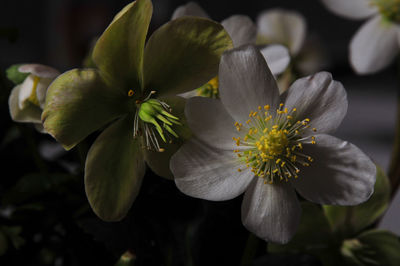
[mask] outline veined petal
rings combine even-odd
[[[361,19],[366,18],[378,12],[377,8],[373,5],[372,5],[370,0],[322,0],[322,1],[328,9],[337,15],[345,17],[351,19]]]
[[[300,222],[301,211],[301,207],[297,198],[296,194],[290,184],[279,182],[271,184],[264,184],[264,178],[255,177],[245,194],[242,205],[242,222],[247,229],[259,237],[269,242],[284,244],[288,242],[294,235]]]
[[[397,24],[384,21],[379,15],[365,22],[363,25],[354,36],[350,44],[350,61],[355,71],[361,74],[369,74],[377,72],[388,66],[392,62],[399,51],[399,45],[397,39],[397,35],[399,34],[400,28]]]
[[[328,133],[334,131],[340,124],[346,114],[348,105],[346,92],[340,82],[333,80],[331,74],[327,72],[318,72],[320,73],[297,80],[288,90],[285,105],[290,110],[296,107],[297,111],[296,120],[302,120],[308,118],[310,119],[309,128],[316,128],[318,133]]]
[[[145,49],[144,62],[144,89],[148,91],[154,90],[163,95],[174,95],[195,89],[204,84],[217,75],[219,61],[222,53],[226,50],[232,48],[232,43],[230,37],[220,24],[204,18],[186,17],[182,17],[167,23],[154,32],[148,41]]]
[[[19,103],[19,97],[21,86],[22,85],[16,85],[12,90],[9,97],[8,103],[9,105],[9,109],[12,120],[16,121],[17,122],[26,122],[41,123],[41,118],[42,110],[37,106],[28,102],[23,108],[20,108]]]
[[[188,100],[186,105],[185,112],[189,126],[194,134],[202,141],[212,147],[220,149],[233,151],[236,147],[235,142],[231,139],[234,137],[238,137],[236,128],[234,125],[235,122],[226,110],[220,100],[201,97],[193,97]]]
[[[140,91],[142,78],[142,70],[144,47],[146,37],[152,13],[152,4],[150,0],[138,0],[129,4],[121,11],[117,15],[98,40],[94,48],[92,58],[109,85],[121,90],[125,95],[131,89]]]
[[[258,49],[250,45],[234,49],[224,53],[221,60],[219,72],[219,89],[221,101],[228,112],[237,122],[243,123],[248,120],[248,116],[251,111],[256,111],[258,106],[270,105],[271,110],[275,110],[279,103],[279,91],[275,81],[274,77],[270,71],[264,58]]]
[[[234,15],[222,21],[221,23],[232,39],[234,47],[238,47],[242,45],[249,44],[255,44],[257,33],[257,29],[255,25],[251,19],[247,16],[241,15]]]
[[[178,188],[185,194],[193,197],[217,201],[232,199],[243,193],[253,178],[253,175],[247,168],[240,172],[238,170],[239,164],[236,156],[233,151],[225,151],[211,147],[204,143],[196,139],[192,139],[184,144],[171,159],[170,166],[175,178],[175,182]]]
[[[37,64],[22,64],[17,70],[23,73],[32,73],[32,74],[41,78],[54,79],[59,75],[60,75],[60,72],[54,68],[45,65]]]
[[[258,16],[257,20],[257,24],[260,44],[276,44],[276,43],[285,45],[289,48],[291,55],[297,55],[302,47],[306,34],[306,30],[307,26],[304,17],[299,13],[294,11],[290,11],[281,9],[274,9],[265,11]]]
[[[188,127],[184,112],[186,100],[184,98],[177,96],[171,96],[165,97],[158,98],[162,101],[168,104],[171,108],[171,113],[175,116],[179,118],[179,122],[182,125],[175,125],[171,128],[180,138],[176,138],[170,135],[170,142],[164,143],[162,139],[158,135],[156,136],[160,145],[164,150],[163,152],[153,151],[146,149],[145,148],[144,153],[145,159],[148,165],[157,175],[165,178],[172,179],[173,177],[170,168],[170,161],[171,157],[182,145],[185,141],[191,137],[191,132]]]
[[[278,75],[284,72],[290,62],[290,57],[289,52],[287,48],[281,45],[276,44],[274,45],[269,45],[261,49],[260,50],[266,61],[273,75]]]
[[[178,7],[179,8],[176,8],[172,16],[171,20],[172,20],[185,16],[193,16],[198,17],[209,18],[209,15],[205,12],[203,8],[200,7],[197,3],[193,2],[190,2],[186,4]]]
[[[85,166],[85,189],[90,204],[94,212],[102,219],[106,221],[116,221],[120,220],[125,216],[139,192],[142,180],[145,173],[145,165],[140,144],[140,139],[134,139],[132,134],[133,122],[131,118],[127,116],[113,123],[106,129],[101,134],[92,145],[88,153]]]
[[[359,204],[367,200],[373,192],[376,175],[376,168],[374,164],[362,151],[352,144],[346,141],[343,141],[332,136],[320,134],[322,135],[316,135],[316,145],[305,144],[303,149],[304,153],[312,157],[314,160],[309,167],[303,167],[299,174],[299,178],[291,181],[298,192],[306,199],[319,204],[342,205],[354,205]]]
[[[118,91],[111,89],[105,84],[98,71],[93,69],[83,69],[85,70],[73,69],[61,75],[52,83],[47,92],[45,107],[43,111],[42,118],[43,124],[47,132],[60,142],[66,149],[70,149],[91,133],[97,129],[127,112],[128,96],[122,94]]]

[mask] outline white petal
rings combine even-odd
[[[175,178],[175,182],[178,188],[184,193],[193,197],[217,201],[232,199],[243,193],[251,181],[253,177],[252,173],[246,168],[241,172],[237,171],[240,166],[237,156],[231,151],[225,151],[210,147],[198,140],[192,139],[183,145],[172,157],[170,163],[170,168]]]
[[[354,205],[359,204],[367,200],[373,192],[376,175],[376,168],[374,164],[362,151],[352,144],[328,135],[316,135],[316,145],[308,144],[304,145],[304,153],[312,157],[314,160],[309,167],[302,168],[298,179],[292,181],[292,183],[300,194],[306,199],[319,204],[346,205]]]
[[[234,47],[238,47],[242,45],[249,44],[255,44],[257,32],[257,28],[253,22],[248,16],[240,15],[234,15],[222,21],[221,23],[232,39]]]
[[[19,105],[19,97],[21,85],[17,85],[19,86],[14,87],[11,92],[8,100],[10,115],[13,120],[19,122],[26,122],[41,123],[41,116],[42,110],[38,107],[34,105],[29,103],[24,106],[24,108],[20,108]]]
[[[274,45],[269,45],[265,47],[260,50],[264,57],[273,75],[277,75],[280,74],[285,71],[290,62],[290,57],[289,52],[287,48],[281,45],[276,44]]]
[[[296,55],[302,47],[306,33],[306,23],[304,17],[299,13],[294,11],[290,11],[281,9],[273,9],[265,11],[258,16],[257,21],[258,33],[262,42],[265,41],[270,44],[278,43],[285,45],[290,48],[289,49],[292,55]]]
[[[235,122],[223,106],[220,100],[212,99],[204,97],[194,97],[187,100],[185,110],[185,114],[189,126],[193,133],[201,140],[212,147],[225,150],[234,150],[236,146],[235,142],[232,139],[232,137],[238,137],[236,128],[234,125]]]
[[[21,66],[20,66],[18,70],[23,73],[31,73],[34,75],[42,78],[55,79],[60,73],[59,71],[51,67],[45,65],[37,64],[26,64]]]
[[[320,72],[314,75],[297,80],[288,90],[285,105],[289,110],[289,111],[296,107],[297,113],[296,119],[301,120],[306,118],[310,118],[310,128],[316,128],[319,133],[327,133],[332,132],[339,126],[347,111],[348,104],[346,91],[341,83],[333,80],[331,74],[327,72]]]
[[[200,17],[209,18],[209,15],[205,12],[203,8],[200,7],[197,3],[193,2],[190,2],[185,5],[180,6],[177,8],[175,10],[172,16],[171,20],[177,19],[177,18],[185,16],[191,16]]]
[[[361,74],[368,74],[377,72],[389,65],[395,58],[399,50],[399,45],[397,39],[397,35],[399,30],[399,26],[382,20],[381,16],[376,16],[368,21],[360,28],[351,41],[350,46],[350,61],[355,71]]]
[[[197,91],[197,89],[194,89],[194,90],[179,94],[177,95],[183,98],[188,99],[193,97],[198,96]]]
[[[295,233],[300,222],[301,210],[300,204],[294,191],[290,184],[279,182],[272,184],[264,184],[264,179],[256,177],[254,179],[245,193],[244,199],[242,205],[242,221],[247,229],[266,241],[283,244],[288,242]]]
[[[377,8],[371,4],[371,0],[322,0],[322,1],[328,9],[337,15],[345,17],[351,19],[361,19],[366,18],[372,15],[377,12]]]
[[[279,91],[273,75],[272,75],[264,58],[258,49],[250,45],[235,49],[225,52],[222,56],[219,71],[219,89],[221,101],[231,116],[237,121],[243,123],[248,120],[249,113],[256,110],[258,106],[263,106],[268,104],[271,106],[271,110],[275,110],[279,100]]]
[[[32,93],[34,85],[34,74],[33,76],[32,74],[28,76],[20,86],[19,95],[18,100],[19,108],[22,109],[28,104],[29,104],[28,100]]]

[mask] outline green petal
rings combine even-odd
[[[11,117],[14,121],[19,122],[24,122],[41,123],[41,117],[42,111],[39,107],[34,105],[35,104],[27,103],[26,106],[22,109],[20,109],[18,101],[18,99],[20,91],[20,85],[16,85],[18,86],[14,87],[10,94],[8,104],[9,102],[9,109]]]
[[[173,125],[172,129],[180,138],[176,138],[170,135],[170,139],[174,142],[170,143],[165,143],[157,134],[157,137],[161,147],[166,150],[163,152],[152,151],[145,149],[145,159],[150,168],[154,172],[158,175],[170,179],[174,179],[169,167],[169,162],[172,155],[180,148],[184,141],[190,138],[191,134],[190,130],[187,125],[186,119],[184,113],[184,109],[186,101],[185,99],[177,96],[172,96],[170,97],[159,98],[160,100],[165,102],[171,106],[173,115],[179,118],[179,122],[183,125]]]
[[[43,125],[47,132],[59,141],[66,149],[70,149],[82,140],[88,135],[116,118],[127,112],[128,97],[106,86],[98,71],[93,69],[83,69],[85,70],[74,69],[63,74],[56,79],[50,86],[47,91],[45,107],[42,116]]]
[[[398,237],[388,231],[380,230],[370,230],[361,234],[355,239],[345,240],[341,248],[341,252],[346,259],[354,265],[375,265],[396,266],[400,265],[400,242]]]
[[[232,42],[228,34],[221,25],[208,19],[191,17],[183,17],[169,22],[154,32],[148,41],[145,49],[144,60],[144,89],[148,91],[153,90],[165,95],[173,95],[192,90],[199,87],[217,75],[218,68],[221,55],[225,50],[232,48]]]
[[[88,199],[93,211],[102,219],[106,221],[117,221],[122,219],[126,214],[131,206],[139,191],[143,177],[145,173],[145,167],[139,138],[133,139],[133,120],[129,115],[115,122],[102,132],[91,147],[87,156],[85,168],[85,186]]]
[[[331,206],[329,205],[323,206],[325,214],[329,222],[332,229],[333,230],[340,233],[345,237],[350,236],[360,231],[375,222],[386,210],[390,202],[390,184],[388,178],[380,167],[377,166],[377,171],[376,182],[374,188],[374,192],[370,199],[364,203],[359,205],[350,207],[340,206]]]
[[[138,0],[131,3],[125,7],[116,15],[114,19],[99,39],[96,44],[93,51],[93,60],[109,84],[116,85],[126,94],[129,89],[140,90],[142,77],[142,73],[143,53],[145,41],[152,13],[152,4],[150,0]]]

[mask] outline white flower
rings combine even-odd
[[[244,15],[233,15],[222,21],[221,23],[232,39],[234,47],[238,47],[242,45],[251,44],[255,44],[257,36],[257,27],[249,17]],[[276,44],[263,47],[261,51],[268,63],[270,69],[275,76],[283,72],[287,67],[290,62],[290,58],[288,49],[281,45]],[[194,2],[190,2],[185,5],[180,6],[173,12],[172,19],[184,16],[195,16],[209,18],[209,16],[199,5]]]
[[[322,68],[325,55],[323,53],[322,49],[319,44],[318,40],[310,38],[306,38],[307,34],[307,27],[305,19],[301,14],[295,11],[280,9],[271,9],[261,12],[256,21],[257,27],[257,44],[263,45],[268,44],[280,44],[286,46],[289,50],[295,70],[301,74],[307,74],[314,73]]]
[[[9,109],[11,117],[14,121],[19,122],[33,123],[39,131],[44,132],[41,120],[41,116],[43,107],[44,106],[47,89],[50,84],[60,73],[55,69],[48,66],[37,64],[23,64],[17,70],[22,73],[29,73],[29,74],[22,83],[13,88],[9,97]]]
[[[399,40],[400,36],[400,27],[398,23],[400,22],[400,0],[322,0],[326,7],[336,14],[351,19],[368,19],[355,34],[351,41],[349,49],[350,53],[350,62],[355,71],[360,74],[369,74],[378,72],[390,64],[393,60],[399,51],[400,44]]]
[[[341,83],[334,81],[329,73],[323,72],[297,80],[288,90],[284,100],[279,94],[277,85],[260,52],[253,46],[245,46],[226,52],[222,57],[219,70],[220,82],[220,100],[197,97],[189,99],[185,111],[188,124],[197,138],[189,141],[171,158],[170,167],[174,175],[177,187],[185,194],[199,198],[218,201],[231,199],[245,192],[242,207],[242,221],[246,228],[264,240],[272,242],[285,243],[293,236],[299,223],[301,209],[295,190],[307,200],[321,204],[355,205],[367,200],[372,193],[375,180],[376,167],[366,155],[352,144],[328,135],[338,127],[347,111],[347,102],[346,93]]]

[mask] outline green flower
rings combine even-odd
[[[123,8],[117,15],[96,43],[92,57],[98,69],[74,69],[63,74],[52,83],[47,94],[45,108],[42,117],[45,129],[69,150],[95,130],[105,128],[90,148],[87,156],[85,168],[85,184],[87,196],[95,213],[104,220],[113,221],[123,219],[138,193],[145,171],[145,160],[155,173],[161,176],[170,177],[169,158],[190,134],[183,115],[184,99],[175,95],[199,87],[217,74],[220,57],[223,51],[232,47],[232,42],[221,25],[208,19],[189,17],[178,19],[165,24],[152,34],[145,45],[146,36],[152,12],[152,4],[150,0],[138,0]]]

